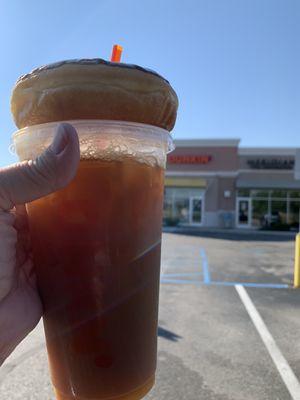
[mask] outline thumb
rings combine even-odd
[[[36,160],[25,161],[0,169],[0,210],[9,210],[17,205],[26,203],[47,195],[64,187],[73,179],[76,173],[80,157],[79,142],[77,133],[74,127],[66,122],[58,126],[57,130],[52,143]]]

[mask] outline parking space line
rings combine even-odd
[[[201,284],[202,282],[197,281],[193,280],[171,279],[163,277],[161,279],[161,283],[167,283],[184,284],[188,284],[199,285],[199,283]]]
[[[210,275],[209,266],[205,250],[202,247],[200,250],[200,254],[202,262],[203,278],[203,282],[208,285],[211,283],[211,279]]]
[[[290,394],[293,400],[300,400],[300,385],[299,381],[293,371],[284,357],[264,322],[244,287],[241,285],[235,285],[236,290],[252,321],[256,329],[267,349],[278,371]]]
[[[288,289],[290,286],[287,284],[246,282],[226,281],[215,281],[211,279],[210,270],[208,259],[204,248],[200,248],[200,253],[202,269],[202,272],[189,272],[167,273],[167,266],[162,262],[161,283],[188,284],[202,285],[221,286],[239,286],[259,288],[282,289]],[[199,277],[199,280],[193,279],[183,279],[188,277],[193,278]],[[203,280],[200,279],[203,275]]]
[[[244,282],[240,282],[220,281],[212,281],[211,284],[213,285],[228,286],[232,286],[241,285],[245,287],[265,288],[284,289],[290,288],[288,284],[262,283]]]
[[[188,274],[183,274],[179,276],[175,274],[165,274],[161,276],[161,283],[187,284],[193,284],[199,286],[203,285],[210,286],[217,286],[234,287],[238,285],[246,287],[258,288],[281,289],[287,289],[290,287],[285,284],[278,284],[260,283],[238,282],[231,282],[221,281],[223,282],[212,281],[208,284],[204,283],[203,281],[191,279],[190,280],[184,279],[180,279],[185,276],[188,277]],[[200,277],[203,274],[199,274]]]
[[[167,277],[178,277],[195,276],[202,276],[202,273],[192,273],[186,272],[188,273],[172,273],[162,274],[162,278]]]

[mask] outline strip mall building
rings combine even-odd
[[[188,225],[208,227],[286,229],[297,229],[299,220],[300,196],[300,181],[295,180],[294,171],[296,148],[247,148],[239,147],[239,140],[233,139],[224,139],[220,140],[175,140],[176,149],[169,155],[165,182],[164,225]]]

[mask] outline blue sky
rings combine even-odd
[[[112,44],[119,43],[124,47],[122,62],[133,63],[152,68],[167,78],[178,93],[180,104],[177,123],[174,133],[174,138],[210,138],[239,137],[243,146],[300,146],[300,0],[79,0],[53,0],[49,1],[23,0],[0,0],[0,44],[2,59],[0,66],[1,85],[0,96],[0,166],[16,160],[8,151],[11,134],[15,129],[10,112],[9,102],[11,90],[18,76],[40,65],[68,58],[95,57],[110,58]]]

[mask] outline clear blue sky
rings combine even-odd
[[[177,124],[173,135],[178,138],[240,137],[244,146],[300,146],[300,0],[77,0],[54,0],[48,1],[26,0],[0,0],[0,42],[2,59],[0,65],[1,86],[0,95],[0,166],[15,160],[8,150],[11,134],[15,129],[10,113],[9,102],[11,90],[18,76],[40,65],[68,58],[97,57],[110,58],[112,44],[119,43],[124,47],[123,61],[149,67],[157,71],[167,78],[178,93],[180,104]]]

